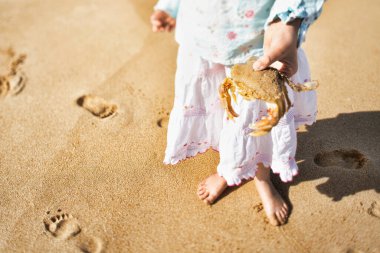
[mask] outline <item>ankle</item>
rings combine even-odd
[[[263,177],[255,176],[255,179],[254,179],[256,183],[263,184],[272,184],[272,182],[270,178],[271,177]]]

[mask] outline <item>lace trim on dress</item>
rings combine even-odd
[[[290,182],[292,181],[294,176],[298,175],[298,167],[294,157],[288,157],[287,159],[277,160],[273,160],[272,162],[272,166],[271,166],[273,173],[278,174],[279,174],[281,181],[285,182]]]
[[[224,178],[227,182],[228,186],[233,186],[240,185],[243,179],[245,180],[254,179],[255,175],[258,168],[258,164],[262,163],[266,167],[271,167],[274,174],[279,174],[280,178],[283,182],[291,182],[294,176],[298,175],[298,167],[293,156],[283,160],[273,160],[272,162],[270,156],[265,154],[261,154],[257,152],[255,156],[249,162],[244,165],[233,170],[231,174],[223,173],[223,169],[218,168],[218,174]]]
[[[224,178],[227,182],[228,186],[234,186],[239,185],[241,184],[243,179],[246,180],[253,179],[255,176],[256,172],[258,168],[258,164],[262,163],[265,167],[269,167],[271,163],[270,160],[270,156],[265,154],[262,154],[258,152],[256,152],[255,156],[245,164],[233,170],[229,170],[229,171],[233,172],[228,174],[221,172],[224,170],[220,167],[218,167],[218,174]]]
[[[215,151],[219,151],[218,148],[212,145],[207,141],[203,141],[205,142],[192,142],[184,144],[182,148],[177,152],[177,154],[165,159],[163,164],[170,165],[174,165],[181,161],[194,157],[198,154],[205,153],[208,149],[212,149]]]
[[[305,115],[301,115],[299,114],[294,116],[294,120],[296,128],[300,127],[298,126],[306,125],[310,126],[317,121],[316,120],[316,119],[318,111],[316,111],[312,114]]]

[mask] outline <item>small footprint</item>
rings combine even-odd
[[[48,216],[44,219],[45,228],[55,237],[59,239],[65,240],[75,236],[79,234],[81,231],[81,229],[77,220],[77,219],[70,214],[67,213],[63,213],[59,208],[58,211],[54,214],[49,216],[50,212],[47,212]]]
[[[162,110],[162,111],[159,112],[160,117],[161,116],[157,121],[157,125],[161,128],[167,128],[170,113],[168,112],[166,112]]]
[[[43,221],[46,229],[53,236],[61,240],[74,240],[76,245],[82,252],[87,253],[100,253],[104,250],[103,243],[101,239],[96,237],[83,235],[82,230],[77,219],[68,213],[64,213],[61,209],[58,209],[56,213],[52,214],[48,210],[47,215]]]
[[[368,209],[367,211],[369,215],[374,216],[372,217],[380,218],[380,207],[375,200]]]
[[[264,208],[263,209],[263,205],[264,204],[260,203],[254,206],[253,207],[253,208],[256,212],[257,213],[261,212]]]
[[[5,50],[0,50],[0,54],[5,55],[6,60],[2,61],[1,65],[6,65],[1,67],[6,69],[4,73],[0,73],[0,97],[3,97],[7,95],[16,95],[20,93],[24,89],[27,79],[25,73],[20,70],[20,66],[25,62],[26,56],[25,54],[21,54],[16,57],[16,54],[12,48]]]
[[[25,88],[25,86],[27,79],[25,73],[21,71],[19,71],[14,74],[14,75],[8,77],[9,89],[9,94],[12,95],[12,96],[17,95]]]
[[[94,115],[101,118],[105,118],[114,115],[117,111],[117,106],[114,104],[108,102],[102,98],[94,95],[86,95],[79,97],[76,102],[80,106],[84,108],[90,112]]]
[[[319,153],[315,156],[314,161],[317,165],[322,167],[337,166],[342,167],[348,169],[359,169],[363,167],[367,162],[368,160],[363,154],[358,151],[353,149],[351,150],[339,149],[341,150],[336,150],[329,152],[323,152]]]

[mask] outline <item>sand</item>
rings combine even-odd
[[[176,46],[172,34],[153,34],[150,29],[149,17],[154,1],[116,0],[109,2],[98,0],[43,1],[39,0],[1,0],[0,5],[0,49],[12,48],[18,54],[24,53],[28,56],[21,68],[28,78],[25,88],[16,96],[7,96],[0,100],[0,252],[283,252],[380,252],[380,127],[380,104],[378,88],[380,84],[380,31],[378,25],[380,1],[329,0],[321,17],[310,29],[304,47],[309,57],[313,78],[320,81],[318,122],[314,126],[300,129],[297,159],[301,173],[292,184],[276,183],[291,204],[292,212],[287,225],[275,228],[266,222],[253,182],[228,190],[216,204],[210,207],[198,200],[196,190],[198,183],[214,171],[219,159],[217,152],[210,151],[172,167],[162,164],[166,140],[167,119],[173,102]],[[117,107],[117,114],[101,119],[78,105],[76,99],[87,94],[98,96]],[[54,234],[43,220],[57,214],[62,220]],[[0,60],[2,71],[7,66]]]

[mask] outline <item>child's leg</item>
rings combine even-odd
[[[288,215],[288,206],[280,195],[277,190],[272,183],[270,177],[270,168],[265,168],[262,164],[258,164],[258,168],[256,172],[255,181],[256,188],[263,203],[264,208],[270,223],[276,226],[284,224],[286,222]]]

